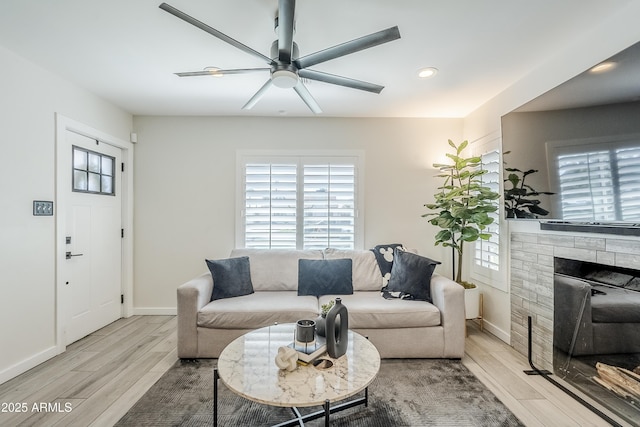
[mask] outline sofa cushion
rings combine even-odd
[[[317,296],[329,294],[353,294],[352,275],[352,259],[346,259],[324,260],[309,260],[303,259],[299,260],[298,273],[298,295],[310,295]]]
[[[349,328],[356,329],[360,328],[377,329],[422,327],[439,326],[441,322],[440,310],[431,303],[423,301],[393,299],[387,300],[380,296],[380,291],[355,292],[351,295],[327,295],[319,297],[319,304],[325,304],[337,297],[341,298],[343,304],[348,308]]]
[[[591,310],[593,323],[640,323],[640,293],[633,291],[605,286],[596,286],[591,287],[604,292],[604,294],[598,294],[591,296]]]
[[[435,268],[440,262],[397,248],[394,251],[394,261],[389,282],[385,290],[389,292],[398,292],[404,294],[408,294],[409,299],[432,302],[430,289],[431,277]]]
[[[298,273],[298,259],[323,259],[323,255],[321,250],[309,250],[253,249],[234,249],[231,253],[231,257],[248,256],[250,260],[251,277],[253,285],[255,291],[297,291]]]
[[[215,300],[242,296],[254,293],[250,273],[249,257],[238,257],[219,260],[205,260],[213,279],[213,288],[211,300]]]
[[[352,260],[352,282],[354,291],[379,291],[382,286],[382,275],[372,251],[366,250],[344,250],[329,248],[324,250],[324,258],[328,260],[348,258]]]
[[[273,292],[258,291],[249,295],[223,300],[215,300],[200,309],[197,315],[197,323],[198,327],[229,329],[253,329],[271,325],[276,322],[283,323],[293,323],[301,319],[314,319],[319,315],[317,298],[313,296],[298,296],[296,291],[279,291]]]

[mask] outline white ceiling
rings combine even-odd
[[[603,19],[624,4],[595,0],[543,0],[529,1],[499,0],[436,1],[418,0],[304,0],[296,2],[296,40],[301,56],[396,25],[400,28],[401,39],[312,67],[318,70],[384,85],[385,89],[379,95],[314,81],[307,86],[326,116],[363,117],[464,117],[521,78],[556,53],[565,49],[587,31],[591,23]],[[208,66],[223,68],[249,68],[266,66],[257,59],[159,9],[160,0],[2,0],[0,19],[0,45],[108,100],[135,115],[272,115],[307,116],[312,114],[292,89],[272,88],[250,112],[240,109],[268,78],[268,72],[228,76],[179,78],[173,72],[198,71]],[[271,43],[276,37],[273,27],[278,0],[167,0],[171,5],[258,51],[268,56]],[[433,79],[417,79],[418,68],[436,66],[440,71]]]

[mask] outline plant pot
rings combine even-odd
[[[316,333],[318,336],[325,337],[326,335],[326,314],[318,316],[315,321],[316,323]]]
[[[473,288],[465,288],[464,292],[465,306],[465,319],[475,319],[480,317],[480,291],[477,286]]]

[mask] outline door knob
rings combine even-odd
[[[83,256],[83,254],[73,254],[69,251],[67,251],[65,255],[66,260],[67,259],[71,259],[73,257],[79,256]]]

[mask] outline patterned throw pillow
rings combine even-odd
[[[311,295],[315,296],[328,295],[342,295],[353,294],[352,271],[352,259],[318,260],[300,259],[298,270],[298,295]]]
[[[436,266],[441,263],[419,255],[396,248],[394,251],[394,261],[390,279],[388,284],[383,290],[383,296],[386,298],[399,298],[432,302],[430,287],[431,278]]]

